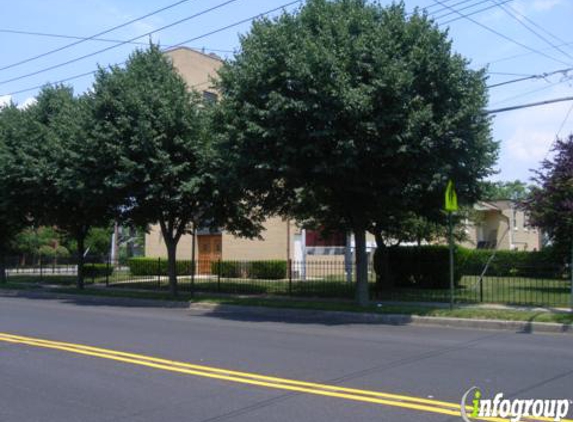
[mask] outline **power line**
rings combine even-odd
[[[475,3],[466,6],[461,8],[455,8],[458,6],[468,2],[469,1],[476,1],[474,0],[465,0],[449,6],[451,8],[444,7],[439,11],[444,11],[449,10],[448,12],[442,15],[435,17],[436,20],[442,19],[448,16],[455,15],[459,12],[469,9],[471,9],[484,4],[489,4],[489,0],[480,0]],[[492,8],[491,4],[490,6],[482,10],[486,10]],[[473,14],[480,11],[473,11],[472,14]],[[506,1],[514,1],[512,0],[503,0]],[[460,19],[459,17],[454,20]]]
[[[557,132],[556,133],[555,138],[548,149],[544,157],[543,161],[547,160],[548,154],[552,151],[555,144],[559,138],[560,134],[568,120],[570,115],[573,110],[573,103],[572,103],[565,116]]]
[[[519,19],[516,15],[518,11],[510,12],[504,5],[499,3],[498,0],[492,0],[497,4],[495,5],[502,10],[513,19],[518,22],[521,26],[525,27],[528,31],[532,33],[551,47],[557,50],[569,58],[573,60],[573,56],[566,52],[535,30],[527,25],[525,23],[522,19]],[[525,15],[519,14],[523,19],[524,16]]]
[[[510,72],[488,72],[488,74],[492,75],[509,76],[524,77],[533,76],[530,74],[514,73]]]
[[[555,47],[560,47],[570,45],[570,43],[568,43],[561,38],[555,35],[544,27],[543,26],[538,24],[534,21],[525,15],[521,13],[514,8],[510,5],[506,6],[519,16],[530,23],[532,25],[556,40],[557,41],[561,43],[562,44]]]
[[[487,63],[488,64],[492,64],[499,63],[499,62],[511,60],[528,56],[533,54],[535,53],[529,52],[525,52],[527,53],[522,53],[514,55],[504,57],[493,60]],[[557,45],[559,47],[573,46],[573,42],[566,42],[561,44]],[[552,48],[545,48],[540,50],[541,51],[549,51],[554,49]]]
[[[486,88],[493,88],[510,84],[524,81],[534,79],[544,79],[550,76],[557,74],[563,74],[567,79],[567,72],[572,71],[573,67],[568,68],[550,72],[534,75],[530,75],[519,78],[490,85]]]
[[[164,26],[160,28],[132,38],[115,45],[110,46],[105,48],[70,60],[35,71],[27,74],[1,81],[0,84],[1,85],[44,73],[48,71],[62,67],[102,53],[119,47],[133,41],[153,34],[188,21],[233,3],[240,0],[228,0],[217,5],[191,15],[177,21]]]
[[[0,68],[0,71],[15,67],[38,59],[64,50],[83,43],[86,41],[91,40],[116,30],[130,25],[134,23],[175,7],[187,2],[191,0],[180,0],[176,2],[139,17],[131,20],[98,33],[63,46],[29,58]],[[7,32],[6,30],[1,32]]]
[[[497,6],[495,5],[490,5],[488,6],[478,10],[472,11],[473,12],[466,15],[468,16],[472,16],[491,9]],[[446,25],[462,19],[466,16],[458,16],[442,23],[442,25]],[[510,2],[514,0],[503,0],[503,4],[509,3]],[[483,1],[482,4],[486,2],[487,1]]]
[[[496,30],[473,19],[468,15],[455,11],[460,17],[468,20],[473,23],[490,32],[521,47],[550,59],[566,65],[571,65],[568,63],[544,53],[518,41]],[[443,0],[434,0],[434,2],[441,4],[441,5],[450,9],[455,10],[448,6],[443,4]]]
[[[564,79],[563,80],[551,83],[541,88],[539,88],[515,95],[496,102],[493,105],[505,103],[505,102],[526,96],[542,91],[546,90],[555,86],[563,83],[568,82],[573,78],[569,77],[568,77]]]
[[[303,0],[295,0],[277,7],[258,14],[251,17],[234,23],[202,35],[193,38],[190,40],[197,40],[229,29],[235,27],[277,11],[285,9],[285,8],[296,4],[300,4]],[[75,75],[53,82],[53,84],[60,84],[87,76],[93,75],[96,71],[90,71]],[[44,84],[32,87],[23,89],[6,94],[1,95],[9,95],[13,96],[19,94],[43,88]],[[192,41],[187,40],[173,45],[170,48],[182,46]],[[119,66],[127,63],[125,62],[115,64]]]
[[[528,108],[546,105],[556,103],[569,101],[573,101],[573,96],[568,96],[570,97],[565,97],[537,102],[519,105],[502,108],[491,110],[486,110],[484,114],[496,114],[504,112],[517,110],[519,109]]]
[[[436,7],[440,7],[439,11],[445,10],[444,7],[441,6],[437,4],[431,4],[427,6],[421,9],[427,11],[429,11],[428,10]],[[407,11],[406,16],[410,16],[414,14],[414,11],[418,9],[417,6],[412,12],[408,12]],[[464,3],[470,1],[474,1],[472,0],[463,0],[459,3]],[[445,0],[446,2],[453,1],[455,0]]]
[[[215,7],[213,7],[202,12],[180,20],[145,34],[123,41],[119,41],[116,45],[105,48],[61,63],[26,74],[11,78],[6,80],[0,81],[0,85],[1,85],[23,79],[50,71],[76,62],[102,53],[132,42],[136,40],[168,28],[179,24],[203,14],[204,14],[238,0],[229,0]],[[455,4],[459,4],[469,0],[464,0]],[[479,4],[483,3],[488,0],[481,0]],[[443,6],[439,11],[446,10]],[[188,40],[186,43],[190,42],[195,39]],[[508,2],[512,0],[504,0]],[[84,77],[86,74],[82,74]]]
[[[127,41],[108,38],[90,37],[85,37],[72,35],[60,34],[26,31],[6,29],[0,29],[0,33],[7,33],[25,35],[44,37],[56,38],[65,39],[72,39],[88,41],[104,42],[109,43],[117,44],[122,43]],[[203,46],[199,47],[192,47],[198,49],[203,49],[214,52],[229,53],[234,53],[234,51],[221,49],[211,48]],[[128,44],[143,46],[147,46],[150,44],[148,42],[134,41],[129,41]]]
[[[561,132],[565,126],[569,118],[571,113],[573,110],[573,104],[572,104],[569,109],[556,134],[556,138],[558,138]]]

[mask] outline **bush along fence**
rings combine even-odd
[[[355,294],[355,279],[354,268],[345,264],[342,257],[311,256],[305,261],[283,260],[251,261],[198,261],[184,260],[176,261],[179,291],[191,293],[195,292],[250,295],[268,295],[317,298],[353,299]],[[495,303],[530,306],[568,307],[573,305],[570,265],[561,263],[548,252],[516,252],[498,251],[492,259],[492,250],[468,250],[457,248],[455,258],[455,301],[462,304],[481,303]],[[448,248],[439,246],[403,247],[389,250],[386,268],[381,255],[375,254],[368,271],[371,296],[374,300],[412,302],[450,302]],[[163,258],[133,258],[124,263],[113,263],[103,257],[86,257],[85,282],[123,288],[168,291],[167,260]],[[7,279],[16,282],[41,282],[57,284],[74,284],[78,269],[72,258],[46,260],[39,258],[23,265],[18,259],[7,259]]]

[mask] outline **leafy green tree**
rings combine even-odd
[[[44,248],[46,250],[50,247],[54,248],[57,245],[61,243],[61,236],[53,227],[28,227],[19,233],[15,238],[13,245],[13,249],[17,252],[23,255],[23,261],[27,256],[36,257],[40,255],[40,249]]]
[[[222,159],[217,153],[209,128],[210,109],[199,94],[189,88],[168,59],[155,44],[145,50],[138,50],[130,56],[125,66],[99,70],[94,87],[96,117],[98,121],[96,132],[101,143],[115,149],[115,174],[111,181],[122,193],[124,199],[123,219],[136,226],[145,226],[158,223],[167,248],[169,285],[172,294],[177,294],[176,253],[179,240],[191,227],[227,225],[231,230],[245,223],[242,228],[256,230],[248,218],[243,218],[241,211],[249,211],[239,202],[231,201],[240,191],[228,196],[229,191],[224,182],[229,176],[220,172]]]
[[[466,59],[453,52],[446,32],[420,11],[407,16],[402,3],[386,7],[362,0],[309,0],[298,12],[255,22],[249,34],[242,37],[240,53],[220,70],[220,87],[223,94],[219,129],[227,135],[226,149],[233,154],[232,160],[254,202],[270,213],[293,217],[304,223],[309,220],[322,227],[353,231],[356,239],[357,299],[360,304],[368,303],[368,290],[365,239],[367,230],[374,233],[378,241],[378,250],[383,251],[387,239],[413,214],[432,222],[443,222],[443,196],[448,179],[454,179],[461,202],[474,202],[479,192],[477,181],[489,175],[497,154],[497,145],[490,137],[490,119],[482,112],[487,103],[484,71],[470,70]]]
[[[36,203],[36,198],[34,190],[35,170],[36,172],[35,162],[26,152],[27,140],[32,139],[37,136],[31,121],[25,113],[18,109],[14,104],[0,108],[0,282],[6,282],[5,262],[7,254],[13,251],[13,243],[18,233],[32,223],[30,213]]]
[[[110,227],[92,227],[89,231],[85,241],[85,246],[87,254],[91,256],[104,257],[110,254],[112,229]],[[70,239],[66,246],[73,252],[77,252],[77,244],[74,239]]]
[[[535,180],[538,185],[533,187],[527,198],[521,203],[530,216],[530,223],[535,226],[540,227],[553,243],[555,252],[568,261],[572,259],[570,254],[573,253],[573,134],[567,138],[557,140],[554,147],[554,158],[542,161],[540,170],[536,172]]]
[[[43,88],[37,98],[37,103],[26,110],[38,125],[38,130],[41,135],[35,139],[29,148],[36,153],[43,148],[47,150],[41,157],[37,157],[36,166],[40,168],[36,189],[36,194],[41,200],[34,212],[35,219],[44,224],[54,226],[76,242],[76,255],[78,268],[77,285],[80,290],[84,287],[84,265],[86,249],[86,239],[92,228],[107,225],[116,213],[118,197],[114,188],[108,182],[113,165],[106,150],[100,146],[92,135],[95,124],[93,119],[92,100],[89,95],[75,97],[71,88],[60,86],[48,86]]]
[[[530,192],[531,188],[528,184],[519,180],[515,180],[513,181],[501,181],[493,182],[487,181],[483,182],[482,187],[483,192],[481,196],[481,200],[488,200],[490,201],[507,199],[505,200],[519,201],[524,200]]]

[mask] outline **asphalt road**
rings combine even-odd
[[[399,395],[458,403],[466,390],[475,385],[491,397],[499,391],[510,397],[573,399],[573,337],[569,335],[546,335],[423,327],[295,322],[210,311],[205,312],[151,307],[98,305],[77,301],[1,297],[0,302],[0,333],[67,342],[212,367]],[[129,421],[245,421],[313,421],[461,421],[460,417],[409,408],[277,388],[213,378],[78,353],[75,349],[58,350],[42,344],[18,344],[0,340],[0,422]]]

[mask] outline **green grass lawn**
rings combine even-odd
[[[570,303],[570,281],[564,280],[518,277],[484,277],[481,290],[478,276],[464,276],[455,292],[456,303],[494,303],[529,306],[567,307]],[[219,293],[266,296],[289,296],[305,298],[326,298],[353,299],[355,292],[355,286],[346,282],[344,276],[330,276],[323,278],[310,278],[304,281],[294,279],[290,284],[288,280],[263,280],[222,278],[218,280],[216,276],[197,276],[194,281],[194,291],[206,293]],[[374,298],[387,301],[414,302],[449,302],[449,289],[439,289],[396,288],[384,291],[377,297],[375,284],[372,280],[370,287]],[[168,291],[168,280],[166,276],[133,276],[127,271],[115,271],[109,279],[111,286],[163,291]],[[19,283],[34,283],[68,285],[75,285],[75,276],[60,275],[46,276],[41,279],[36,275],[14,275],[9,277],[10,282]],[[191,291],[191,276],[179,276],[180,291]],[[86,283],[105,284],[106,277],[86,278]]]
[[[55,275],[45,276],[41,277],[37,275],[25,275],[15,274],[8,277],[9,282],[13,284],[21,283],[26,284],[35,284],[58,285],[75,285],[77,278],[75,275]],[[86,279],[85,282],[87,284],[91,284],[93,279]]]
[[[528,311],[519,310],[460,308],[451,310],[427,306],[400,304],[384,304],[380,306],[374,304],[367,307],[360,307],[350,302],[330,301],[319,301],[294,299],[288,300],[277,298],[243,297],[218,297],[206,296],[193,297],[188,293],[183,292],[175,297],[164,291],[134,291],[126,289],[96,289],[88,287],[82,291],[71,288],[60,288],[56,292],[88,296],[95,296],[129,298],[165,301],[172,301],[228,305],[249,306],[292,309],[336,311],[367,313],[411,315],[437,317],[451,317],[473,319],[481,319],[559,323],[573,325],[573,313],[567,313]],[[20,289],[21,284],[9,283],[4,285],[0,284],[0,288],[11,289]]]
[[[479,276],[465,276],[461,281],[455,293],[456,303],[494,303],[531,306],[544,306],[567,307],[570,302],[570,282],[566,280],[540,279],[517,277],[484,277],[480,294]],[[322,279],[295,280],[291,283],[285,280],[222,279],[220,281],[214,276],[210,278],[197,277],[194,282],[194,290],[198,292],[216,292],[233,294],[290,296],[301,297],[344,298],[354,298],[355,287],[339,277],[333,277]],[[449,302],[449,289],[439,289],[395,288],[383,292],[378,298],[382,300],[428,302]],[[124,279],[113,279],[113,282],[128,287],[155,290],[168,290],[168,281],[166,277],[131,277],[126,275]],[[190,276],[178,279],[182,290],[191,290]],[[375,293],[375,284],[371,282],[371,291]]]

